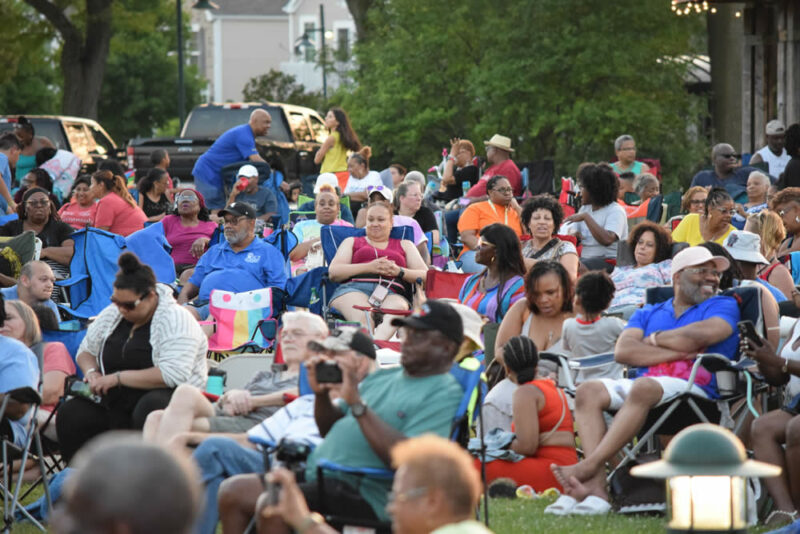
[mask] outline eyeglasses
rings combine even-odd
[[[722,158],[729,159],[731,158],[738,159],[740,158],[740,155],[735,153],[730,153],[726,154],[720,154],[721,159]]]
[[[387,496],[389,503],[398,502],[405,502],[424,496],[428,491],[428,487],[420,487],[408,490],[404,492],[398,492],[390,491]]]
[[[479,240],[478,243],[478,247],[481,248],[495,247],[495,245],[491,243],[483,241],[484,240]]]
[[[491,190],[502,194],[508,194],[513,192],[513,189],[510,187],[505,187],[501,188],[495,188]]]
[[[693,205],[701,205],[705,204],[705,199],[701,200],[690,200],[690,204]]]
[[[634,146],[632,147],[624,147],[619,149],[619,151],[635,151],[636,149],[636,147]]]
[[[309,333],[300,329],[290,329],[288,330],[281,330],[281,335],[282,339],[293,338],[306,337],[312,334]]]
[[[714,209],[723,215],[729,215],[733,216],[736,212],[736,210],[735,209],[715,208]]]
[[[116,305],[118,308],[123,309],[129,311],[133,311],[140,303],[144,299],[140,298],[135,301],[131,302],[126,302],[120,301],[116,299],[112,296],[110,299],[112,303]]]
[[[237,218],[229,219],[225,218],[223,221],[223,225],[228,226],[234,225],[238,225],[238,223],[245,217],[235,217]]]
[[[47,200],[43,199],[44,200],[32,201],[27,201],[26,204],[31,207],[44,207],[49,205],[51,201]]]
[[[716,278],[720,278],[722,273],[714,269],[705,268],[699,267],[695,267],[691,268],[686,268],[685,272],[692,274],[699,274],[703,276],[710,275],[714,276]]]

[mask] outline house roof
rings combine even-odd
[[[283,10],[283,6],[286,4],[286,0],[214,0],[221,7],[213,12],[216,16],[235,15],[287,16]]]

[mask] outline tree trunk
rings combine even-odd
[[[365,41],[369,33],[367,15],[367,11],[375,4],[383,0],[346,0],[348,8],[353,18],[356,27],[357,37],[359,41]]]
[[[112,0],[86,0],[86,21],[83,32],[69,19],[64,11],[48,0],[24,0],[45,16],[61,35],[63,42],[61,65],[64,81],[63,88],[62,113],[96,119],[98,105],[112,33]]]

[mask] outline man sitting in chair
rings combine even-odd
[[[674,257],[671,267],[674,297],[664,302],[646,306],[633,315],[617,341],[615,349],[615,361],[638,370],[635,379],[603,379],[586,381],[578,387],[575,402],[575,417],[585,457],[580,463],[570,466],[550,466],[555,475],[568,494],[555,503],[549,513],[563,514],[573,512],[587,515],[605,513],[610,509],[605,482],[605,463],[638,433],[652,408],[669,401],[686,391],[693,362],[698,353],[719,353],[733,360],[738,347],[737,323],[741,315],[735,298],[717,295],[721,272],[729,268],[729,261],[721,256],[713,256],[705,247],[686,248]],[[692,394],[708,398],[717,398],[716,381],[710,373],[701,368],[691,388]],[[617,412],[608,431],[602,413],[607,410]]]
[[[206,320],[209,314],[209,302],[210,294],[213,289],[241,292],[268,287],[284,289],[286,282],[284,266],[285,261],[277,249],[255,236],[255,228],[256,210],[247,202],[234,202],[218,213],[223,218],[225,241],[213,246],[200,258],[193,274],[182,290],[177,300],[179,304],[184,304],[193,315],[200,320]],[[189,303],[192,298],[196,299]]]
[[[31,261],[22,266],[17,284],[7,288],[1,288],[0,292],[6,300],[20,300],[32,307],[37,304],[43,304],[54,312],[57,318],[60,317],[56,304],[50,299],[56,279],[50,266],[42,261]]]
[[[309,382],[315,394],[315,418],[324,441],[312,452],[307,463],[306,482],[300,485],[311,509],[319,511],[321,506],[317,480],[317,463],[323,459],[351,468],[371,468],[388,469],[391,464],[390,451],[395,444],[409,437],[430,433],[446,437],[463,392],[458,382],[449,372],[456,354],[463,340],[463,325],[459,315],[451,305],[431,299],[413,316],[393,320],[393,325],[403,327],[403,342],[399,367],[377,371],[358,384],[355,366],[344,361],[338,362],[342,369],[343,380],[341,384],[319,383],[313,365],[309,361]],[[322,488],[327,507],[356,518],[388,521],[386,509],[391,480],[349,475],[341,472],[327,471]],[[259,532],[288,532],[288,527],[278,517],[260,521]],[[331,388],[339,388],[340,402],[332,403],[330,395]]]

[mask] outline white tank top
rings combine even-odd
[[[786,166],[790,160],[790,157],[784,147],[781,156],[776,156],[767,145],[755,153],[759,154],[764,162],[768,163],[769,174],[777,178],[783,173]]]

